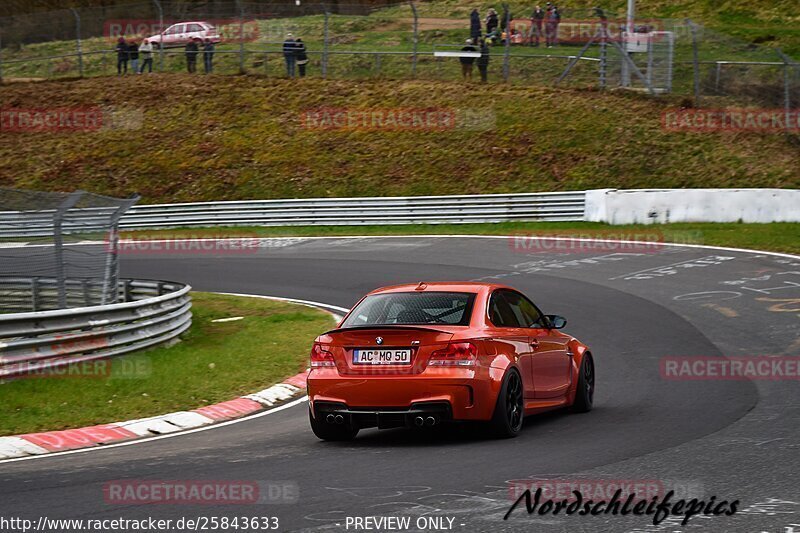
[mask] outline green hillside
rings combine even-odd
[[[429,81],[363,82],[310,79],[290,81],[247,76],[154,75],[150,76],[9,84],[0,88],[0,99],[6,107],[23,108],[102,106],[110,116],[127,118],[95,132],[0,132],[0,185],[51,190],[82,189],[119,196],[139,191],[147,202],[293,197],[395,195],[572,190],[599,187],[800,187],[800,143],[796,136],[743,133],[668,133],[661,128],[661,112],[680,103],[628,94],[495,85],[482,86]],[[303,127],[304,112],[323,106],[366,110],[427,107],[454,113],[472,113],[494,122],[475,128],[420,130],[320,130]]]

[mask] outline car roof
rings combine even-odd
[[[368,294],[396,293],[403,292],[417,291],[419,285],[424,283],[425,287],[421,292],[460,292],[475,293],[490,292],[497,289],[505,289],[516,290],[512,288],[501,284],[481,282],[429,282],[421,281],[416,283],[406,284],[402,284],[377,288]]]

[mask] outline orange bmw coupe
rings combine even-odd
[[[379,288],[362,298],[335,329],[319,336],[312,346],[308,387],[310,426],[317,437],[326,440],[349,440],[362,428],[429,427],[456,421],[485,421],[497,436],[512,437],[519,435],[525,416],[567,406],[581,413],[592,409],[595,382],[594,360],[587,345],[560,331],[567,323],[562,316],[543,314],[531,300],[515,289],[502,285],[482,283],[423,283]]]

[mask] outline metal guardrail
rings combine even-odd
[[[331,198],[161,204],[135,206],[121,218],[120,228],[125,230],[215,226],[279,226],[302,225],[367,225],[471,223],[515,221],[582,221],[584,216],[585,191],[568,192],[491,195]],[[2,234],[3,220],[0,213],[0,234]]]
[[[118,284],[124,302],[109,305],[30,312],[18,312],[22,309],[40,309],[51,300],[55,302],[55,280],[34,278],[0,278],[0,313],[9,312],[14,314],[0,314],[0,379],[23,377],[82,362],[113,357],[163,343],[175,338],[191,326],[191,302],[188,285],[161,281],[123,280]],[[87,285],[77,280],[72,280],[72,287],[87,291]],[[79,300],[81,291],[75,291],[70,298]]]

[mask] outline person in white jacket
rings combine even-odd
[[[139,52],[142,57],[143,61],[140,68],[139,74],[144,72],[145,68],[148,68],[148,72],[152,73],[152,69],[153,59],[152,54],[153,50],[153,46],[148,40],[144,40],[142,44],[139,47]]]

